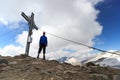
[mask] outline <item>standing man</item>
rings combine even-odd
[[[45,56],[47,44],[48,44],[47,37],[45,36],[45,32],[43,32],[43,34],[40,38],[39,43],[39,47],[38,54],[37,58],[39,58],[39,54],[41,53],[41,50],[43,50],[43,60],[45,60]]]

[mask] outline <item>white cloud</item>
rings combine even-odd
[[[75,65],[80,65],[80,63],[77,59],[73,58],[71,58],[67,61],[65,62]]]
[[[0,22],[4,24],[4,25],[8,25],[8,20],[7,22],[4,18],[0,18]]]
[[[27,31],[23,31],[21,35],[20,33],[16,38],[16,42],[20,44],[20,46],[21,46],[25,47],[26,45],[28,32]]]
[[[23,48],[19,46],[15,46],[11,44],[12,45],[7,45],[7,46],[1,49],[0,50],[0,54],[3,56],[12,56],[19,55],[24,53],[24,48]]]
[[[72,40],[78,42],[91,46],[93,46],[94,43],[93,40],[96,36],[100,35],[102,31],[102,26],[96,21],[99,11],[94,8],[94,7],[97,3],[101,1],[102,0],[29,0],[5,0],[0,2],[0,8],[1,12],[0,14],[0,18],[3,18],[7,20],[16,21],[23,19],[24,18],[20,15],[23,10],[28,16],[32,12],[36,13],[35,14],[35,22],[37,26],[41,29],[46,31],[47,32],[52,33],[59,36]],[[48,47],[47,49],[49,54],[51,55],[57,53],[56,56],[70,55],[69,51],[67,52],[60,50],[64,48],[76,50],[77,52],[74,54],[77,55],[81,55],[78,53],[86,53],[90,51],[92,51],[91,50],[83,46],[74,44],[70,42],[65,41],[61,39],[59,39],[48,34],[46,34],[48,38]],[[33,41],[30,48],[30,55],[36,56],[34,55],[37,54],[39,39],[40,35],[42,35],[42,32],[40,31],[35,31],[34,29],[33,33],[32,38],[33,36]],[[25,48],[26,42],[26,38],[27,32],[23,32],[23,33],[18,35],[16,41],[17,42],[20,44]],[[17,51],[16,54],[18,53]]]

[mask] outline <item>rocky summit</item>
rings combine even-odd
[[[95,65],[91,63],[87,63],[86,65],[82,66],[74,66],[70,64],[66,63],[59,63],[58,61],[52,60],[46,60],[38,59],[30,57],[26,57],[19,55],[21,56],[10,57],[6,57],[0,56],[0,80],[120,80],[120,71],[119,69],[115,69],[108,67],[100,67],[99,65]]]

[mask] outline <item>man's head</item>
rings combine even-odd
[[[45,32],[43,32],[43,35],[45,35]]]

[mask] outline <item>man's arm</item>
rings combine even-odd
[[[46,47],[48,45],[48,41],[46,36]]]

